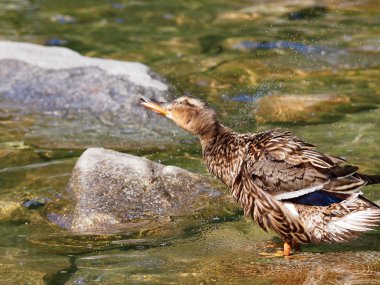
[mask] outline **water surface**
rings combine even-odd
[[[329,153],[343,156],[369,173],[380,173],[380,37],[380,8],[377,0],[339,1],[322,8],[313,1],[235,1],[217,0],[161,1],[29,0],[0,0],[0,39],[69,47],[85,55],[143,62],[171,82],[176,95],[187,94],[205,99],[219,112],[222,122],[240,131],[254,132],[275,127],[286,128]],[[269,245],[280,246],[280,241],[272,234],[265,234],[238,211],[227,208],[203,217],[188,217],[160,228],[108,235],[76,236],[46,221],[46,208],[28,209],[18,206],[27,199],[55,200],[63,194],[72,169],[82,149],[41,149],[28,141],[28,134],[35,125],[36,117],[15,114],[2,107],[0,118],[0,204],[12,214],[0,221],[0,256],[2,282],[30,284],[186,284],[240,283],[246,284],[380,284],[380,230],[374,231],[349,244],[337,245],[308,245],[297,259],[272,259],[260,257],[257,253],[268,249]],[[348,105],[322,115],[318,122],[291,122],[258,124],[254,118],[259,98],[274,94],[336,94],[350,98]],[[201,161],[200,149],[195,139],[178,143],[178,147],[158,150],[142,149],[131,151],[162,163],[175,165],[206,175],[206,170]],[[380,202],[380,186],[364,188],[365,197]]]

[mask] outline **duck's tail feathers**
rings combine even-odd
[[[315,207],[311,206],[297,205],[300,212],[300,216],[303,218],[309,232],[311,233],[312,241],[317,242],[343,242],[354,238],[364,232],[375,229],[380,224],[380,207],[374,203],[364,198],[358,193],[350,195],[351,197],[339,203],[335,203],[324,207]],[[310,219],[307,215],[303,215],[303,211],[310,211],[310,208],[314,208],[315,213]]]
[[[348,214],[338,219],[330,221],[327,226],[330,236],[330,241],[340,242],[341,241],[345,241],[355,237],[362,232],[372,230],[377,227],[380,221],[380,208],[368,208],[362,210],[356,211]]]
[[[356,176],[363,180],[367,182],[367,185],[374,184],[379,184],[380,182],[380,175],[369,175],[361,174],[358,173],[354,175]]]

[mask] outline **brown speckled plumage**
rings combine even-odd
[[[357,174],[358,167],[347,164],[344,159],[320,153],[311,145],[285,131],[273,130],[257,134],[239,134],[231,131],[218,122],[215,112],[196,99],[187,97],[181,97],[164,106],[145,101],[144,106],[166,116],[183,128],[199,137],[202,147],[204,161],[209,171],[215,175],[228,186],[234,199],[240,204],[246,214],[259,224],[265,230],[272,229],[288,242],[337,242],[347,240],[356,236],[361,232],[373,229],[380,220],[380,207],[361,196],[360,187],[369,184],[380,183],[380,176]]]

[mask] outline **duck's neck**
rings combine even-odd
[[[210,125],[205,128],[200,132],[199,131],[198,137],[201,143],[202,147],[203,150],[209,146],[210,145],[214,143],[222,137],[225,133],[230,132],[228,129],[217,121]]]
[[[210,127],[208,131],[201,135],[199,137],[202,147],[203,159],[209,171],[215,175],[220,179],[227,185],[230,186],[235,169],[236,161],[236,143],[238,135],[230,130],[226,127],[219,123],[218,123],[212,127]]]

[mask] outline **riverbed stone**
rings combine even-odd
[[[140,157],[100,148],[90,148],[84,152],[75,165],[69,184],[69,191],[73,193],[75,203],[72,222],[70,229],[74,232],[85,232],[108,228],[121,228],[131,222],[153,220],[165,217],[188,214],[198,210],[222,195],[216,188],[212,180],[177,167],[163,165]]]
[[[345,96],[332,94],[301,94],[299,95],[287,94],[281,95],[273,95],[260,98],[257,102],[257,107],[255,110],[255,118],[257,122],[262,123],[321,123],[332,120],[335,120],[344,116],[344,112],[339,112],[339,107],[343,110],[350,105],[350,98]]]
[[[16,202],[10,201],[1,201],[0,199],[0,221],[9,220],[12,216],[13,213],[20,208],[20,204]]]
[[[145,96],[158,101],[166,101],[172,99],[168,92],[169,87],[162,78],[153,72],[146,66],[140,63],[97,58],[83,56],[72,50],[60,47],[48,47],[26,43],[0,41],[0,109],[12,110],[12,114],[21,114],[34,122],[25,133],[25,140],[32,144],[47,148],[84,148],[90,146],[99,145],[117,148],[153,147],[170,143],[170,135],[182,133],[178,128],[172,128],[171,123],[157,115],[146,111],[140,104],[140,97]]]

